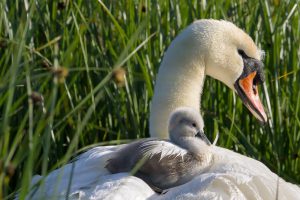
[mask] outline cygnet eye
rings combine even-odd
[[[192,126],[196,128],[196,123],[192,123]]]

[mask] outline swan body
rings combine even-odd
[[[253,159],[223,148],[211,145],[210,151],[213,156],[211,166],[207,170],[190,181],[184,184],[167,190],[165,194],[158,194],[154,192],[150,186],[140,179],[127,173],[110,174],[105,167],[105,163],[114,152],[125,146],[102,147],[97,147],[90,150],[81,155],[74,162],[75,167],[73,171],[74,175],[69,192],[67,192],[68,185],[71,169],[71,163],[50,173],[45,179],[44,187],[40,186],[36,192],[32,196],[28,195],[26,199],[31,199],[35,200],[52,198],[61,200],[65,199],[67,194],[72,199],[92,200],[93,199],[113,199],[117,200],[126,199],[148,199],[152,200],[157,199],[214,199],[274,199],[287,200],[291,199],[295,200],[300,199],[300,191],[299,187],[283,180],[277,175],[269,170],[265,165],[258,161]]]
[[[286,182],[273,173],[263,164],[255,160],[219,147],[212,146],[211,150],[212,156],[212,163],[210,169],[197,176],[192,180],[184,184],[170,189],[164,195],[158,195],[142,180],[127,173],[111,174],[105,167],[107,162],[122,146],[98,147],[90,150],[81,155],[74,161],[52,172],[46,177],[36,176],[33,181],[31,190],[26,199],[64,199],[68,196],[72,199],[103,199],[104,196],[109,195],[108,199],[194,199],[276,199],[276,194],[282,199],[300,199],[300,191],[299,187]],[[214,20],[198,20],[185,29],[172,43],[165,54],[156,80],[155,91],[152,101],[150,116],[150,133],[152,137],[168,139],[168,117],[177,107],[191,107],[195,110],[200,110],[200,103],[203,84],[206,74],[222,82],[237,93],[245,105],[259,121],[265,122],[267,118],[258,96],[257,85],[265,80],[262,71],[261,52],[249,36],[230,22]]]
[[[141,140],[131,143],[116,151],[112,158],[108,160],[106,167],[111,173],[129,172],[145,181],[149,185],[157,192],[161,192],[172,187],[180,185],[189,181],[195,176],[200,174],[210,167],[211,162],[210,143],[203,132],[204,122],[199,112],[187,107],[182,107],[177,109],[171,114],[169,122],[169,130],[170,140],[152,139],[147,139]],[[131,172],[136,168],[137,168],[137,172]]]

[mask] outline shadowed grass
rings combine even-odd
[[[205,130],[211,140],[220,132],[218,145],[231,149],[264,162],[270,169],[289,181],[300,184],[300,113],[299,30],[300,26],[298,1],[261,0],[244,2],[240,0],[228,1],[145,1],[49,1],[25,0],[16,2],[5,0],[0,3],[0,49],[0,198],[7,197],[22,186],[20,197],[24,198],[28,191],[30,182],[34,174],[46,175],[52,170],[66,163],[77,153],[89,146],[121,143],[125,140],[148,137],[149,103],[153,94],[153,84],[164,52],[170,43],[181,30],[196,19],[205,18],[212,18],[229,20],[245,30],[266,53],[265,61],[266,87],[263,91],[263,99],[265,106],[269,102],[272,117],[271,126],[260,126],[230,89],[217,81],[207,78],[202,99],[202,108],[205,120]]]

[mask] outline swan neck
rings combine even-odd
[[[205,77],[205,67],[202,61],[199,57],[185,52],[174,54],[173,58],[169,58],[171,54],[167,52],[160,68],[159,73],[157,76],[154,95],[152,101],[150,115],[150,133],[151,137],[164,138],[164,139],[169,137],[168,132],[168,122],[170,114],[178,107],[191,107],[200,112],[200,105],[202,89]],[[175,55],[183,55],[183,57],[179,57]]]

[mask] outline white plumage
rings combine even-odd
[[[213,155],[213,163],[211,168],[204,173],[196,177],[191,181],[183,185],[168,190],[165,194],[159,195],[154,192],[146,183],[139,179],[126,173],[121,173],[112,175],[108,173],[103,164],[116,147],[100,147],[94,148],[78,157],[74,164],[73,179],[69,193],[70,199],[149,199],[186,199],[266,199],[295,200],[300,199],[300,190],[298,186],[286,182],[268,169],[265,165],[260,162],[250,158],[220,147],[212,146],[210,151]],[[54,199],[65,199],[72,164],[69,164],[51,173],[45,180],[45,188],[41,187],[35,194],[35,198],[28,197],[28,199],[47,199],[55,197]]]
[[[275,199],[285,200],[292,199],[300,199],[300,190],[298,186],[288,183],[269,170],[265,165],[258,161],[226,149],[214,146],[211,150],[214,156],[213,166],[206,172],[198,176],[190,182],[178,187],[172,189],[165,194],[155,198],[156,199],[174,199],[175,196],[178,199]]]

